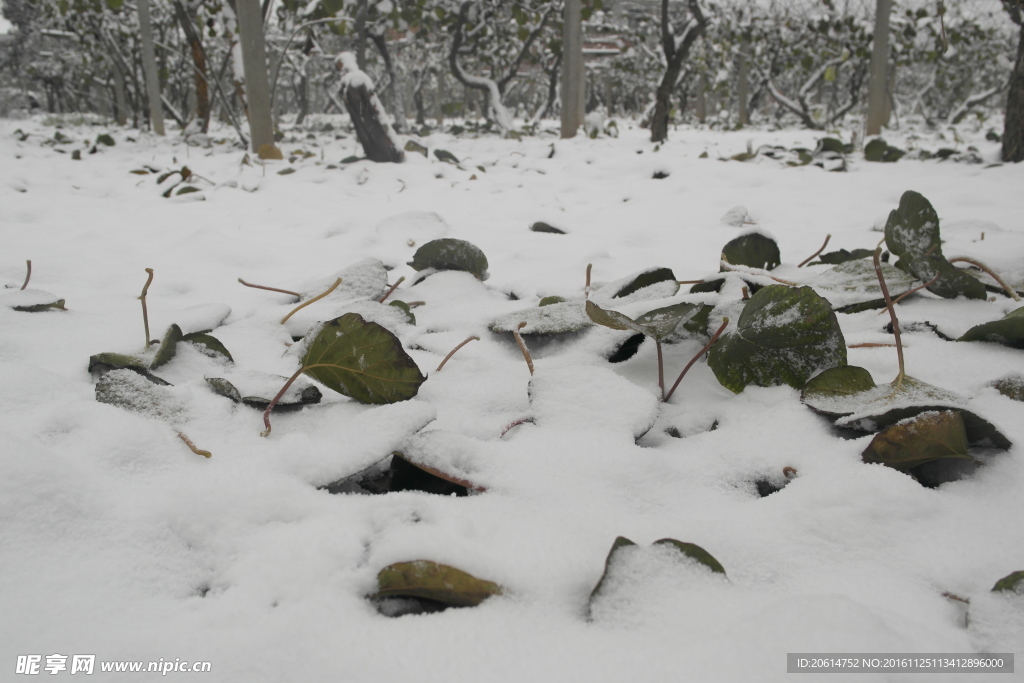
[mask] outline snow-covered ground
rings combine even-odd
[[[944,254],[974,256],[1020,280],[1024,274],[1023,165],[993,166],[999,147],[976,132],[959,141],[924,135],[914,144],[930,148],[977,146],[983,164],[916,160],[874,165],[853,153],[846,174],[760,158],[746,163],[720,160],[764,144],[814,146],[814,132],[675,130],[660,150],[624,121],[618,138],[560,140],[550,135],[513,140],[432,135],[419,142],[455,154],[460,166],[410,152],[402,165],[339,162],[361,151],[350,133],[289,131],[283,161],[259,162],[227,143],[206,148],[105,126],[65,126],[68,143],[52,144],[55,129],[38,120],[0,121],[0,284],[0,407],[0,680],[14,680],[18,655],[96,655],[95,681],[151,681],[160,674],[102,673],[99,661],[210,661],[210,673],[170,673],[179,681],[786,681],[787,652],[1024,652],[1024,598],[990,593],[994,582],[1024,565],[1024,408],[988,385],[1024,365],[1021,351],[994,344],[945,342],[924,328],[904,334],[908,374],[958,393],[1016,444],[967,478],[930,490],[895,469],[860,462],[871,435],[842,439],[787,386],[728,391],[700,360],[667,405],[658,404],[655,349],[649,341],[623,364],[605,359],[630,333],[598,328],[556,339],[525,338],[535,357],[534,402],[527,393],[532,376],[510,334],[491,333],[489,322],[552,295],[581,300],[588,263],[596,286],[660,265],[689,281],[717,272],[722,245],[745,230],[757,228],[778,240],[787,276],[831,234],[829,249],[875,248],[886,218],[906,189],[924,193],[940,213]],[[347,310],[368,311],[396,333],[427,379],[412,401],[366,406],[324,388],[321,404],[273,416],[273,433],[263,439],[261,413],[213,394],[203,378],[253,371],[289,376],[299,367],[291,336]],[[88,359],[101,352],[144,353],[140,296],[148,267],[155,273],[146,298],[153,339],[174,322],[192,332],[226,320],[212,332],[235,358],[232,367],[185,344],[159,371],[177,408],[164,420],[97,402]],[[445,563],[501,585],[505,592],[475,607],[391,618],[367,600],[387,564],[421,559]],[[282,327],[294,297],[240,286],[237,279],[304,292],[327,288],[336,273],[369,257],[385,263],[391,283],[407,278],[391,298],[419,302],[414,326],[369,304],[313,303]],[[409,491],[380,495],[332,494],[317,488],[370,466],[397,449],[487,489],[464,498]],[[943,300],[925,292],[899,304],[902,324],[928,321],[951,338],[1020,306],[1002,295],[987,301]],[[487,254],[490,278],[441,271],[416,284],[408,263],[420,245],[441,236],[469,240]],[[847,344],[892,342],[875,310],[838,316]],[[728,578],[646,546],[665,536],[700,545],[721,562]],[[898,372],[892,347],[851,348],[848,359],[885,383]],[[620,534],[640,544],[588,611],[588,599]],[[32,260],[31,288],[65,299],[67,311],[13,311],[20,287]],[[164,199],[157,173],[185,166],[200,191]],[[665,347],[670,382],[702,344],[694,339]],[[687,285],[677,294],[622,307],[628,315],[690,299]],[[753,482],[780,479],[785,466],[798,473],[784,489],[761,499]],[[944,674],[942,681],[1009,680],[1011,675]],[[886,674],[852,674],[842,681],[927,680]],[[752,224],[729,226],[721,218],[742,204]],[[479,336],[436,371],[447,351],[471,335]],[[176,435],[179,430],[213,457],[194,455]],[[560,227],[565,235],[531,232],[536,220]],[[655,427],[637,441],[631,429],[656,416]],[[88,153],[100,132],[117,142]]]

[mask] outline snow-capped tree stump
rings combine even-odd
[[[367,74],[359,69],[355,56],[349,52],[343,52],[338,57],[336,63],[338,70],[342,72],[341,87],[341,94],[352,121],[359,141],[368,159],[377,162],[402,162],[404,155],[382,105],[376,94],[373,81]]]

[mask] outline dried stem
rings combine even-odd
[[[891,297],[883,275],[880,262],[881,248],[882,240],[876,248],[873,257],[873,262],[875,270],[885,302],[891,318],[897,351],[899,368],[899,373],[893,384],[897,390],[901,390],[903,381],[906,376],[900,328]]]
[[[785,285],[795,287],[800,287],[800,284],[782,279],[774,276],[762,269],[752,268],[746,269],[731,265],[724,257],[721,261],[721,265],[724,270],[755,276],[765,277]]]
[[[803,261],[797,266],[798,268],[802,267],[822,253],[830,241],[831,235],[827,234],[823,244],[817,251]]]
[[[303,308],[327,296],[335,290],[342,282],[342,278],[337,278],[334,284],[329,289],[315,297],[312,298],[302,303],[285,316],[279,323],[283,325],[296,313]]]
[[[208,451],[200,449],[182,432],[178,431],[177,435],[189,448],[195,454],[208,458],[212,458],[212,453]]]
[[[677,284],[681,285],[692,284],[699,284],[705,282],[702,278],[701,280],[676,280]]]
[[[889,343],[859,343],[857,344],[847,345],[847,348],[888,348],[895,347],[897,344]]]
[[[405,277],[403,276],[398,279],[398,280],[393,286],[392,285],[379,300],[378,303],[384,303],[391,294],[405,281]]]
[[[148,291],[148,289],[154,278],[154,272],[152,268],[146,268],[144,271],[148,273],[148,277],[141,294],[139,298],[141,302],[144,324],[145,335],[146,339],[145,348],[147,348],[151,345],[150,332],[148,318],[148,312],[146,298]]]
[[[942,596],[948,599],[952,600],[966,604],[970,605],[970,600],[950,592],[943,592]]]
[[[27,272],[25,280],[20,290],[24,290],[27,288],[32,272],[32,264],[31,260],[26,260]]]
[[[589,295],[591,291],[591,282],[592,264],[588,264],[586,268],[585,291],[585,299],[589,299]]]
[[[515,339],[523,355],[532,376],[534,373],[534,365],[530,354],[519,332],[522,328],[526,326],[527,322],[521,322],[516,329],[512,331]]]
[[[783,475],[788,479],[794,479],[798,473],[796,469],[790,466],[783,467]]]
[[[750,298],[749,290],[747,286],[743,286],[741,289],[742,296],[741,297],[741,301],[748,301]]]
[[[1020,302],[1021,298],[1014,289],[1007,284],[998,274],[986,265],[975,259],[968,257],[955,257],[946,260],[952,263],[955,262],[964,262],[975,266],[981,269],[994,279],[1007,293],[1013,300]]]
[[[902,294],[893,300],[893,304],[897,304],[905,298],[915,293],[932,285],[943,275],[939,273],[929,281]],[[879,314],[885,311],[880,311]]]
[[[682,371],[664,399],[664,402],[668,402],[685,375],[698,359],[714,345],[727,327],[729,323],[729,318],[723,318],[723,322],[707,344],[692,358]]]
[[[284,395],[294,382],[307,368],[301,368],[292,375],[266,408],[263,414],[265,429],[260,435],[267,438],[271,432],[270,414]]]
[[[526,423],[535,424],[535,419],[531,417],[525,417],[527,418],[522,418],[515,421],[510,424],[503,429],[499,437],[499,438],[503,438],[509,431],[516,427]]]
[[[439,372],[453,355],[460,349],[471,341],[479,341],[479,337],[475,336],[470,336],[455,347],[449,352],[436,369]]]
[[[253,284],[247,282],[241,278],[238,278],[238,282],[247,287],[287,294],[301,299],[301,294],[296,292],[272,287]]]

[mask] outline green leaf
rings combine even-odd
[[[1024,349],[1024,306],[1010,312],[1002,319],[981,324],[971,328],[956,341],[979,341],[996,342],[1017,349]]]
[[[428,157],[428,149],[423,145],[415,141],[410,139],[405,144],[404,150],[408,152],[413,152],[421,154],[425,157]]]
[[[739,394],[747,385],[770,386],[785,384],[800,389],[813,374],[846,363],[846,344],[835,314],[828,302],[809,287],[792,288],[780,285],[769,285],[754,294],[744,308],[734,329],[726,334],[709,351],[708,364],[722,385]]]
[[[99,134],[96,140],[96,144],[102,144],[106,146],[115,146],[115,142],[111,135],[107,134]]]
[[[50,310],[67,310],[65,307],[65,299],[60,299],[51,303],[28,305],[18,305],[12,306],[13,310],[21,312],[44,312]]]
[[[612,310],[604,309],[595,304],[591,301],[587,300],[585,303],[585,311],[589,318],[594,322],[600,325],[616,330],[632,330],[644,334],[649,334],[648,330],[629,317],[619,312]]]
[[[537,306],[546,306],[559,303],[565,303],[565,299],[559,296],[549,296],[541,298]]]
[[[657,283],[667,281],[675,282],[676,278],[671,269],[667,268],[652,268],[639,274],[619,289],[611,298],[623,298],[639,290]],[[676,285],[676,291],[678,291],[678,285]]]
[[[414,397],[425,378],[411,357],[406,353],[397,337],[379,324],[366,321],[358,313],[348,313],[324,324],[308,344],[301,361],[304,373],[333,390],[363,403],[374,404],[394,403]]]
[[[187,342],[200,347],[202,351],[208,355],[219,355],[225,357],[228,361],[233,361],[231,354],[226,348],[218,339],[207,333],[203,332],[194,332],[183,336],[181,341]]]
[[[722,258],[730,264],[769,270],[775,269],[781,262],[780,252],[776,241],[759,233],[750,233],[736,238],[727,243],[722,250]]]
[[[409,265],[415,270],[419,271],[431,268],[439,270],[453,270],[470,272],[479,279],[483,280],[487,278],[488,261],[485,255],[478,247],[467,241],[449,238],[443,238],[428,242],[418,249]]]
[[[651,545],[664,545],[675,549],[686,556],[709,568],[711,571],[725,575],[726,573],[724,568],[717,559],[700,546],[692,543],[687,543],[669,538],[665,538],[657,541]]]
[[[242,379],[249,379],[251,384],[266,385],[268,390],[261,392],[259,387],[247,387],[245,396],[235,383],[225,378],[206,378],[206,382],[215,393],[238,403],[263,411],[271,402],[276,389],[271,388],[271,382],[260,382],[259,380],[273,380],[273,385],[278,386],[288,378],[275,375],[256,373],[249,373],[248,377],[242,374]],[[282,411],[320,403],[323,395],[318,388],[312,384],[295,382],[278,402],[274,410]],[[253,391],[265,394],[253,393]]]
[[[489,597],[502,594],[503,588],[494,582],[480,579],[454,567],[426,560],[394,563],[381,570],[377,576],[378,591],[374,597],[379,599],[392,597],[421,598],[435,601],[451,607],[466,607],[477,606]]]
[[[601,590],[609,576],[612,563],[615,556],[623,547],[636,547],[636,543],[625,537],[619,535],[615,540],[606,558],[604,570],[598,582],[592,590],[588,601],[592,604],[595,598],[600,594]]]
[[[534,223],[530,226],[530,230],[534,232],[557,234],[566,234],[566,232],[543,221],[539,221]]]
[[[992,589],[992,592],[1011,592],[1024,593],[1024,570],[1020,571],[1016,571],[998,580]]]
[[[507,333],[517,329],[520,322],[528,323],[519,333],[523,335],[552,334],[561,334],[574,332],[593,326],[592,322],[586,313],[584,303],[579,301],[557,303],[520,310],[500,316],[490,323],[489,328],[495,333]]]
[[[940,273],[940,278],[927,289],[933,293],[944,298],[955,298],[961,295],[971,299],[986,299],[987,295],[984,285],[978,280],[948,262],[942,254],[938,215],[929,201],[918,192],[908,191],[902,195],[898,208],[890,213],[885,229],[886,244],[891,252],[901,258],[897,266],[911,273],[923,282],[927,282]]]
[[[970,459],[966,432],[963,420],[959,411],[926,412],[906,421],[895,424],[876,434],[862,455],[863,462],[883,464],[903,472],[932,461],[950,458]]]
[[[1000,393],[1012,400],[1024,402],[1024,376],[1018,373],[999,379],[992,384]]]
[[[149,368],[154,370],[164,365],[168,362],[175,356],[177,343],[183,339],[183,334],[180,328],[177,324],[172,324],[167,330]]]
[[[852,313],[867,310],[885,308],[885,302],[872,261],[863,260],[849,260],[823,272],[812,283],[815,289],[829,300],[837,312]],[[897,268],[886,263],[881,263],[881,269],[891,296],[895,298],[913,288],[915,281],[914,277]]]
[[[869,258],[873,255],[873,250],[867,249],[855,249],[851,251],[844,249],[834,251],[825,253],[820,255],[817,263],[837,265],[845,262]]]
[[[681,303],[652,310],[638,317],[635,322],[644,328],[647,334],[658,341],[670,342],[696,335],[707,335],[708,318],[714,307],[706,304]]]
[[[873,162],[885,162],[889,163],[898,161],[905,154],[904,150],[891,146],[879,137],[865,144],[864,155],[866,161]]]
[[[416,325],[416,318],[412,311],[410,306],[406,302],[399,300],[394,300],[389,302],[389,305],[402,310],[405,314],[407,322],[412,325]]]
[[[114,370],[124,369],[129,370],[143,376],[149,381],[159,385],[169,385],[169,383],[149,372],[149,367],[145,361],[139,358],[122,354],[106,352],[91,356],[89,360],[88,371],[97,379]]]
[[[433,152],[435,157],[440,161],[458,166],[460,164],[460,160],[455,155],[448,151],[443,149],[435,149]]]
[[[833,416],[840,416],[842,412],[834,412],[830,410],[836,399],[858,395],[875,388],[876,385],[870,373],[865,369],[857,366],[847,365],[842,365],[828,369],[812,378],[804,386],[801,393],[802,401],[817,412]]]

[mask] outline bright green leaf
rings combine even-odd
[[[377,578],[378,588],[375,598],[403,597],[408,598],[421,598],[435,601],[451,607],[469,607],[478,605],[488,598],[503,593],[502,587],[493,582],[480,579],[454,567],[426,560],[396,563],[388,566],[380,571]]]

